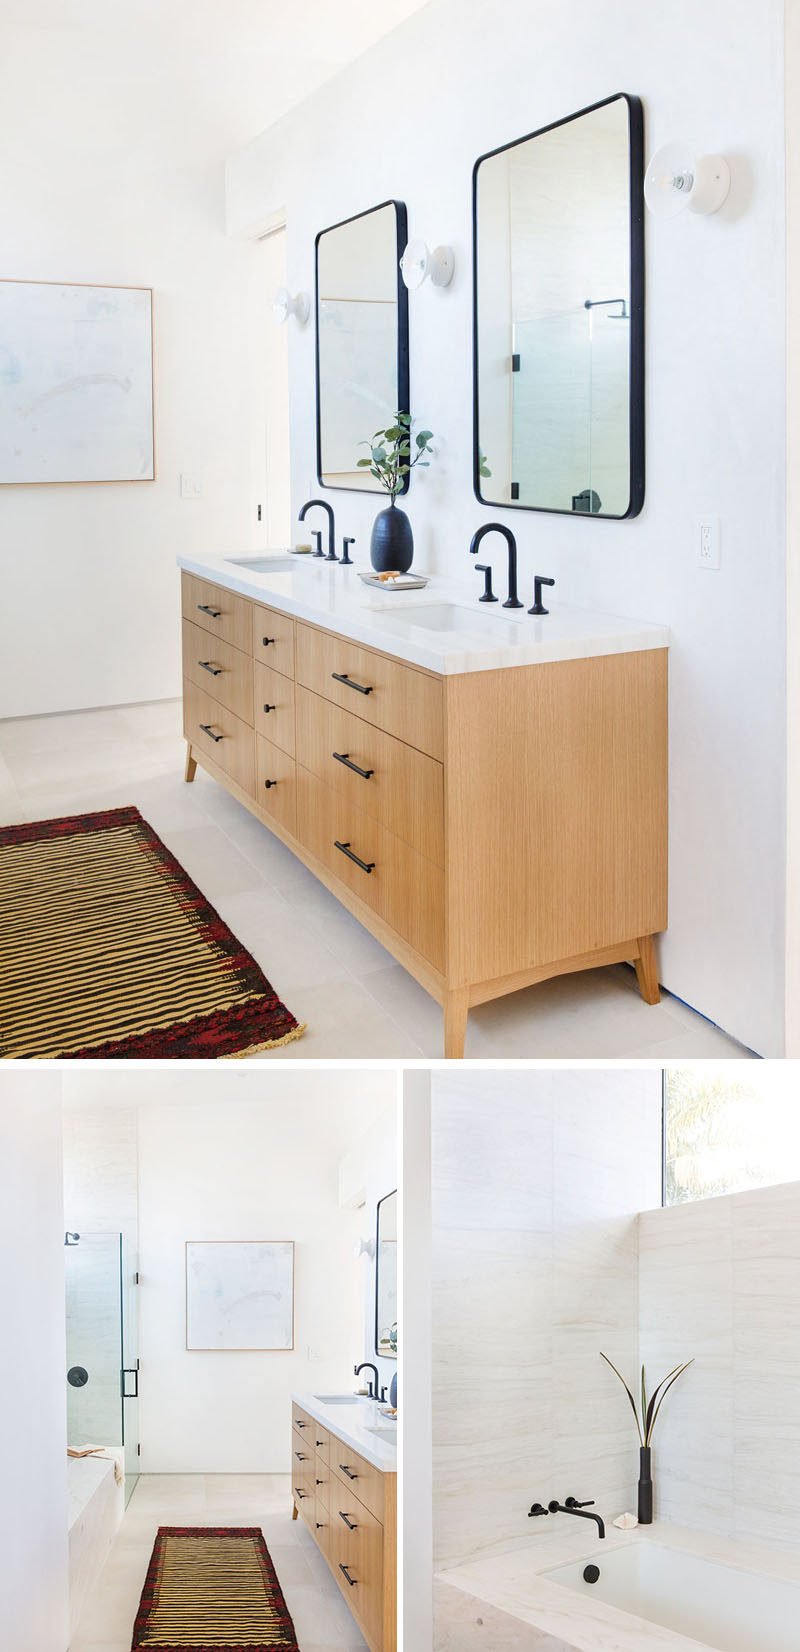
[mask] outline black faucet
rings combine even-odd
[[[531,615],[535,615],[542,616],[548,614],[549,610],[542,604],[542,586],[554,587],[555,581],[552,577],[540,576],[534,576],[534,605],[527,611]]]
[[[586,1503],[581,1503],[573,1497],[568,1497],[563,1505],[556,1500],[550,1501],[548,1507],[549,1513],[563,1512],[593,1521],[597,1524],[600,1539],[605,1539],[605,1527],[603,1519],[597,1514],[586,1512],[589,1508],[593,1507],[593,1499]]]
[[[298,521],[303,521],[309,508],[317,505],[328,513],[328,546],[327,559],[331,561],[338,561],[335,546],[335,525],[333,508],[328,502],[320,499],[311,499],[304,504],[298,514]],[[321,546],[314,554],[318,557],[322,555]]]
[[[508,597],[503,606],[507,608],[520,608],[525,605],[518,599],[517,588],[517,548],[515,536],[511,530],[501,523],[491,522],[481,526],[473,536],[470,546],[470,554],[476,554],[483,539],[490,532],[498,532],[505,537],[508,547]]]
[[[374,1373],[374,1385],[372,1381],[368,1381],[368,1393],[370,1398],[381,1403],[386,1400],[386,1388],[381,1388],[380,1383],[379,1373],[376,1366],[372,1363],[367,1362],[363,1362],[354,1367],[354,1373],[357,1377],[363,1369],[368,1369]]]

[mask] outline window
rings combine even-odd
[[[721,1065],[706,1063],[700,1068],[668,1068],[664,1074],[664,1204],[671,1205],[800,1179],[800,1084],[790,1062],[754,1064],[742,1075],[742,1063]]]

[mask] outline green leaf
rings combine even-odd
[[[416,439],[417,446],[421,448],[425,447],[432,439],[433,435],[432,431],[422,431],[417,434]]]
[[[367,467],[371,465],[371,460],[367,458],[362,458],[357,460],[357,468]]]
[[[601,1350],[601,1356],[610,1367],[624,1387],[632,1408],[641,1445],[644,1445],[636,1404],[629,1388],[621,1374],[611,1360]]]
[[[396,441],[402,434],[402,429],[399,425],[395,425],[386,430],[383,434],[388,441]]]
[[[383,479],[381,472],[377,469],[371,466],[370,473],[376,480],[382,481]]]

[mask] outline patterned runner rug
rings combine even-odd
[[[136,809],[128,808],[0,829],[0,1058],[217,1058],[252,1054],[289,1043],[305,1031],[276,995],[261,970]]]
[[[245,1652],[299,1652],[294,1628],[261,1531],[257,1528],[160,1528],[156,1539],[134,1629],[131,1652],[146,1648],[148,1652],[222,1652],[222,1648]]]

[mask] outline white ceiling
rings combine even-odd
[[[23,33],[49,67],[60,59],[67,74],[79,57],[82,81],[93,65],[104,78],[138,79],[150,94],[175,86],[181,109],[188,109],[223,151],[247,142],[425,4],[427,0],[329,0],[199,0],[0,0],[0,26],[19,47]]]

